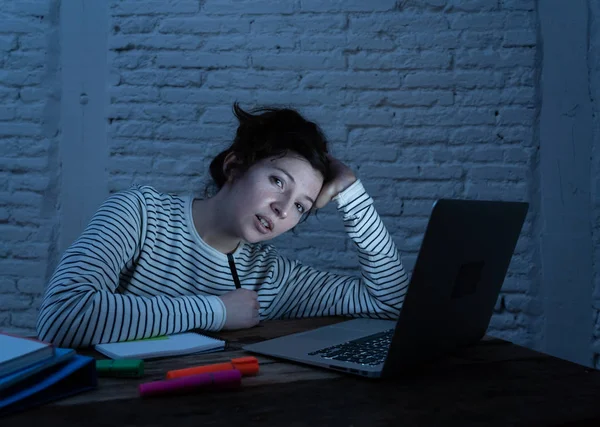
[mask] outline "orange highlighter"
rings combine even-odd
[[[193,375],[237,369],[244,376],[249,376],[256,375],[259,370],[259,364],[257,358],[250,356],[247,357],[235,358],[228,362],[207,365],[203,365],[181,369],[168,371],[166,375],[166,379],[174,379]]]

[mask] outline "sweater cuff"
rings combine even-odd
[[[336,201],[338,209],[342,208],[350,202],[354,200],[361,195],[365,193],[364,187],[359,178],[356,181],[343,191],[336,195],[332,200]]]
[[[206,299],[209,303],[213,311],[214,317],[214,323],[206,330],[213,331],[220,331],[224,327],[226,319],[226,308],[223,302],[220,297],[216,296],[207,296]]]

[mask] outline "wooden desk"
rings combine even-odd
[[[226,352],[166,359],[146,362],[146,375],[140,379],[118,379],[100,378],[98,389],[2,419],[0,425],[4,427],[89,425],[94,426],[224,426],[329,426],[428,425],[436,426],[457,425],[514,426],[600,425],[600,372],[496,339],[484,340],[478,345],[439,363],[418,376],[386,381],[365,379],[263,357],[259,357],[261,368],[259,376],[244,378],[241,390],[144,399],[137,396],[138,383],[164,378],[167,370],[208,363],[214,363],[247,354],[239,349],[244,344],[313,328],[345,319],[326,318],[267,322],[253,329],[218,334],[229,341]]]

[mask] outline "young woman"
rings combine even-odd
[[[397,318],[409,283],[398,252],[361,182],[348,167],[329,155],[325,139],[319,127],[291,109],[266,109],[248,113],[235,104],[233,108],[239,124],[233,144],[211,162],[210,171],[218,190],[214,196],[204,199],[165,194],[145,185],[111,195],[99,208],[82,234],[64,254],[47,287],[37,322],[39,338],[66,347],[82,347],[103,343],[145,338],[197,329],[212,331],[252,327],[264,319],[340,315]],[[349,237],[357,245],[361,272],[359,277],[342,276],[315,269],[279,255],[274,247],[265,242],[293,228],[309,213],[327,204],[331,200],[335,201]]]

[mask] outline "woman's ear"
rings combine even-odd
[[[227,182],[231,182],[237,178],[240,174],[240,167],[242,163],[238,158],[235,152],[229,152],[226,156],[223,162],[223,173],[225,177]]]

